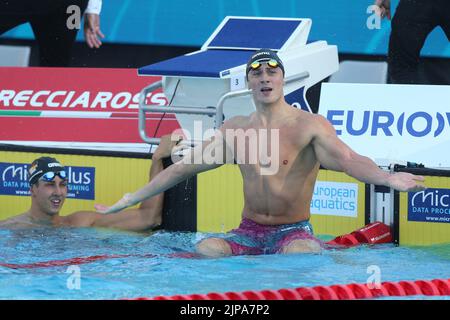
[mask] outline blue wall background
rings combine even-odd
[[[103,0],[103,9],[101,15],[101,28],[106,37],[103,41],[113,43],[189,46],[200,47],[226,15],[246,16],[311,18],[313,23],[310,39],[317,40],[325,40],[329,43],[338,45],[339,52],[343,53],[366,54],[386,54],[390,31],[390,21],[385,19],[381,23],[381,28],[371,30],[367,28],[366,23],[371,14],[367,12],[368,7],[373,4],[374,0],[188,0]],[[422,55],[427,56],[450,57],[450,44],[442,30],[437,27],[427,39]],[[33,38],[31,29],[27,23],[6,33],[1,37],[26,38]],[[400,0],[392,0],[392,4],[394,11]],[[83,41],[82,31],[78,33],[78,40]]]

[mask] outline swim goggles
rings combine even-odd
[[[62,179],[64,180],[68,178],[67,177],[66,171],[62,170],[62,171],[55,172],[51,171],[47,172],[40,177],[39,180],[49,182],[53,181],[56,176],[58,176]]]
[[[267,63],[268,66],[272,68],[276,68],[280,66],[279,65],[278,61],[274,59],[271,59],[267,61],[255,61],[250,64],[250,68],[251,70],[255,70],[261,67],[262,63]]]

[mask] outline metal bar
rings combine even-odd
[[[285,80],[285,84],[306,79],[310,76],[309,72],[305,71],[305,72],[300,73],[297,75],[289,77]]]
[[[146,107],[145,101],[148,94],[148,93],[153,92],[153,91],[162,87],[162,81],[158,81],[150,85],[141,90],[141,92],[139,98],[139,117],[138,121],[139,127],[139,132],[140,136],[143,140],[144,141],[151,144],[159,144],[161,139],[157,138],[151,138],[146,135],[145,128],[146,119],[145,114],[146,110],[142,109]]]
[[[251,90],[248,89],[226,93],[220,98],[216,108],[204,109],[206,108],[198,108],[178,106],[179,107],[165,106],[152,106],[145,104],[146,96],[153,91],[162,87],[162,81],[158,81],[144,88],[139,97],[139,133],[141,137],[145,142],[153,144],[159,144],[160,140],[159,138],[150,138],[146,135],[145,128],[146,121],[145,112],[178,113],[215,116],[215,129],[221,126],[223,121],[223,114],[224,102],[229,99],[251,94]],[[303,80],[309,77],[309,72],[305,71],[295,76],[290,77],[285,80],[285,84],[291,83],[297,81]]]
[[[222,124],[223,120],[223,113],[224,103],[227,99],[234,98],[236,97],[249,95],[251,92],[251,90],[247,89],[243,90],[242,90],[231,92],[229,92],[225,94],[220,98],[216,108],[215,127],[215,129],[219,128]]]
[[[215,109],[211,109],[186,107],[157,106],[146,105],[145,101],[147,95],[157,89],[162,88],[162,81],[158,81],[144,88],[141,92],[139,99],[139,133],[141,138],[146,142],[152,144],[160,144],[160,138],[151,138],[147,136],[145,131],[146,125],[146,113],[149,112],[172,113],[179,113],[192,114],[214,116],[216,113]]]
[[[147,112],[171,113],[197,114],[213,116],[216,114],[215,108],[208,108],[210,109],[200,108],[188,107],[180,106],[176,107],[168,106],[148,106],[139,108]]]
[[[162,80],[155,82],[141,90],[141,92],[139,98],[139,107],[144,106],[146,106],[145,101],[146,98],[148,94],[149,93],[153,92],[153,91],[162,87]]]

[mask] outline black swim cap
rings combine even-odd
[[[247,64],[246,69],[246,76],[252,68],[251,65],[255,62],[267,62],[271,60],[275,60],[282,71],[284,76],[285,72],[284,67],[282,62],[276,52],[270,49],[261,49],[257,51],[250,57],[250,58]]]
[[[65,169],[55,158],[49,157],[42,157],[33,161],[28,171],[29,177],[29,182],[30,186],[36,183],[41,176],[48,172],[59,172]]]

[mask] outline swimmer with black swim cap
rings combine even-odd
[[[59,215],[68,193],[68,173],[63,165],[55,158],[46,156],[38,158],[31,163],[28,173],[28,180],[30,185],[31,205],[28,211],[0,222],[0,227],[10,229],[43,227],[101,227],[113,228],[131,231],[146,231],[159,226],[162,222],[162,212],[164,196],[156,197],[143,202],[139,207],[125,210],[117,215],[103,215],[93,211],[79,211],[66,215]],[[151,179],[164,169],[163,158],[169,157],[177,141],[171,141],[171,135],[162,136],[160,144],[152,156],[149,178]]]
[[[277,53],[272,50],[268,49],[260,49],[253,54],[250,58],[247,64],[246,69],[246,75],[248,81],[248,74],[251,70],[255,70],[259,69],[262,65],[262,63],[267,63],[268,67],[275,68],[279,67],[282,71],[284,77],[285,73],[284,66],[282,62]]]
[[[54,180],[57,175],[63,180],[67,179],[67,174],[64,167],[54,158],[50,157],[42,157],[33,161],[29,169],[29,178],[28,178],[30,186],[34,185],[39,180],[41,180],[49,182]]]
[[[356,179],[369,184],[384,185],[397,190],[411,192],[424,190],[423,177],[401,172],[392,174],[383,171],[369,158],[356,153],[336,135],[336,131],[326,118],[293,107],[286,101],[284,89],[285,66],[274,51],[267,49],[260,49],[252,54],[246,66],[247,85],[251,93],[255,111],[248,115],[239,115],[226,120],[217,130],[213,139],[207,140],[192,149],[183,159],[204,159],[203,155],[211,150],[224,150],[212,161],[191,162],[180,160],[163,171],[149,183],[133,193],[127,194],[111,206],[97,205],[97,211],[104,213],[112,213],[159,195],[162,192],[194,175],[215,169],[227,163],[227,155],[245,155],[241,161],[236,161],[242,175],[244,204],[241,214],[242,219],[238,228],[226,233],[203,239],[196,245],[197,252],[205,256],[216,257],[233,255],[285,253],[316,253],[322,251],[322,242],[314,236],[310,221],[310,206],[320,166],[334,171],[343,172]],[[245,136],[249,129],[255,135],[257,143],[239,143],[239,136]],[[265,148],[273,148],[269,161],[267,155],[261,151],[261,142],[265,143]]]

